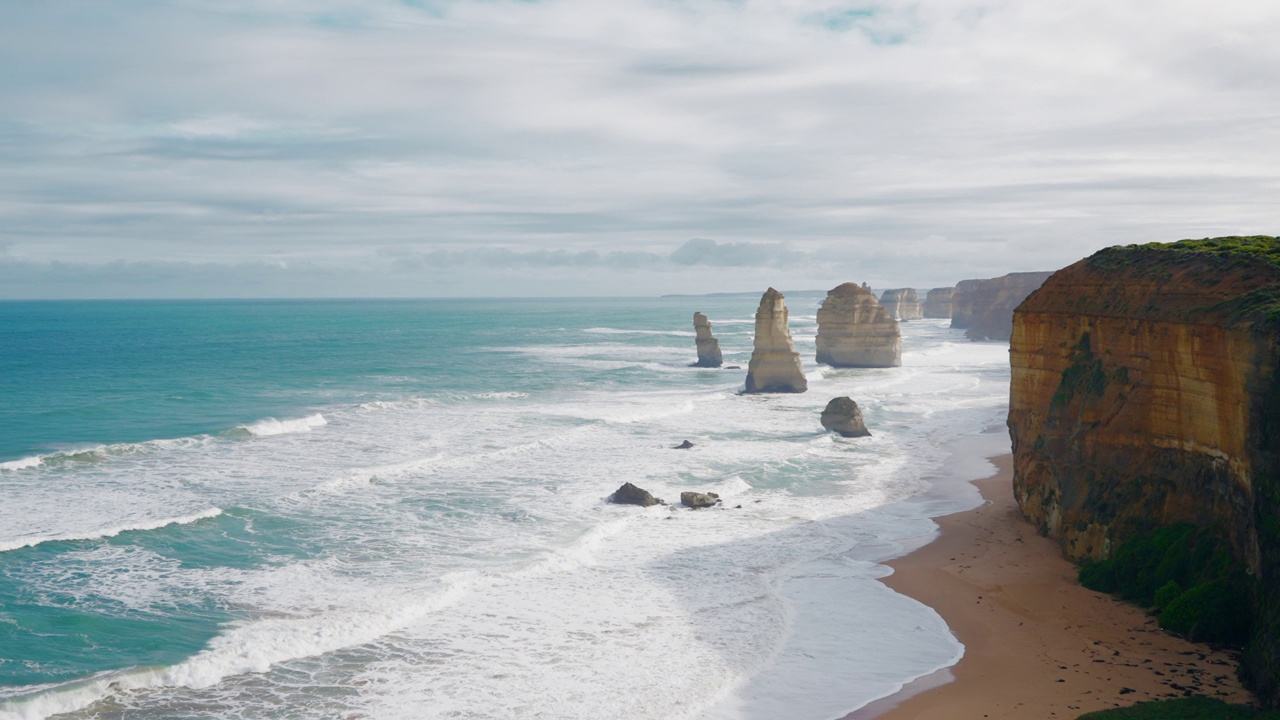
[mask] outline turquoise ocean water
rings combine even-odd
[[[720,718],[835,718],[955,660],[962,650],[933,611],[883,588],[881,561],[932,530],[928,517],[975,501],[963,480],[983,474],[981,456],[1008,441],[982,431],[1003,421],[1008,393],[1007,345],[966,342],[942,321],[905,322],[903,368],[837,371],[812,365],[817,296],[791,297],[792,325],[812,386],[801,396],[739,396],[743,370],[693,370],[692,312],[710,316],[729,364],[747,365],[756,298],[0,303],[0,718],[430,718]],[[627,480],[674,501],[682,489],[716,490],[726,506],[703,512],[611,506],[602,499]],[[816,419],[828,398],[848,394],[862,405],[874,437],[848,441],[823,432]],[[696,444],[690,452],[669,449],[685,438]]]

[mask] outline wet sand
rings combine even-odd
[[[896,570],[883,583],[936,609],[966,648],[963,659],[955,666],[914,682],[898,693],[851,714],[844,720],[946,720],[1075,718],[1085,712],[1189,694],[1207,694],[1232,702],[1253,702],[1235,677],[1236,657],[1164,633],[1144,611],[1078,585],[1075,566],[1062,557],[1055,542],[1040,536],[1021,516],[1012,497],[1011,455],[991,459],[999,467],[996,476],[975,482],[987,502],[979,508],[939,519],[940,537],[912,553],[887,564]]]

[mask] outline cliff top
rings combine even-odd
[[[1280,238],[1269,236],[1232,236],[1165,243],[1154,243],[1109,247],[1055,274],[1046,287],[1082,281],[1091,273],[1107,284],[1074,299],[1074,311],[1117,316],[1178,317],[1184,320],[1221,324],[1262,322],[1280,326]],[[1029,309],[1049,310],[1056,302],[1051,291],[1034,293],[1024,305]],[[1139,293],[1148,299],[1137,303]]]

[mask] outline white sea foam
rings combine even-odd
[[[0,540],[0,553],[52,542],[102,539],[113,537],[125,532],[154,530],[173,525],[183,525],[222,515],[222,509],[216,507],[181,516],[152,520],[148,520],[81,533],[34,537],[20,537]]]
[[[14,471],[38,467],[44,463],[44,456],[30,456],[11,461],[0,463],[0,471]]]
[[[304,432],[308,432],[315,428],[327,425],[327,421],[322,414],[317,413],[303,418],[279,420],[274,418],[268,418],[249,424],[238,426],[237,429],[257,437],[265,437]]]

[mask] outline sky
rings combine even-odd
[[[1017,271],[1058,269],[1109,245],[1234,234],[1280,234],[1280,3],[1272,0],[883,0],[40,0],[0,0],[0,298],[642,295],[825,288],[847,281],[922,289]]]

